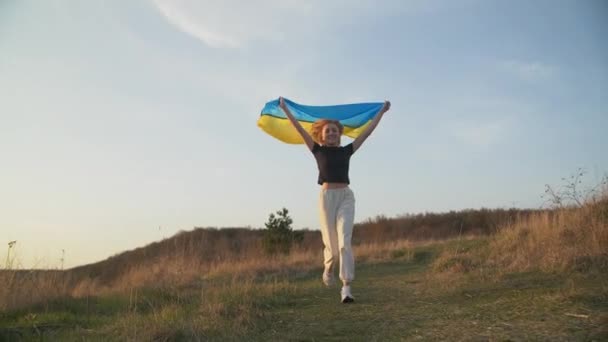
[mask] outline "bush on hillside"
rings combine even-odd
[[[272,212],[269,216],[268,222],[265,223],[266,229],[264,233],[263,246],[266,253],[272,255],[279,253],[284,254],[289,254],[291,248],[294,243],[301,242],[303,238],[303,234],[300,232],[294,232],[291,226],[293,221],[289,215],[288,216],[288,209],[284,208],[276,212],[276,216]]]

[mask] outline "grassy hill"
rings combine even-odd
[[[123,265],[117,277],[108,270],[111,264],[99,264],[64,272],[3,272],[5,291],[1,297],[6,308],[0,315],[0,340],[14,341],[46,338],[53,340],[150,340],[164,341],[185,340],[356,340],[607,340],[608,334],[608,201],[602,200],[577,208],[535,212],[501,223],[491,235],[462,233],[461,224],[452,223],[460,232],[444,240],[400,239],[356,244],[357,276],[352,288],[357,302],[349,305],[339,304],[339,287],[327,289],[320,283],[321,247],[300,248],[283,257],[252,258],[248,252],[205,263],[188,255],[196,250],[196,239],[179,234],[171,240],[160,242],[154,255],[145,248],[128,253],[139,253],[157,261],[144,267]],[[163,246],[174,253],[184,251],[182,255],[169,258],[158,252]],[[255,240],[239,240],[239,252],[247,249]],[[214,244],[229,243],[235,239],[221,239],[217,229]],[[104,283],[101,276],[93,271],[95,266],[108,277]],[[230,234],[252,234],[256,232],[234,231]],[[22,300],[28,290],[30,301]]]

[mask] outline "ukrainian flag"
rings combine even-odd
[[[371,103],[361,103],[326,106],[311,106],[299,104],[284,98],[285,103],[293,115],[306,130],[310,132],[314,122],[321,119],[329,119],[339,121],[344,127],[344,135],[354,138],[358,137],[364,130],[369,123],[380,110],[384,104],[383,102]],[[279,98],[265,104],[257,123],[260,128],[272,136],[286,143],[295,144],[304,144],[304,141],[287,117],[285,113],[279,108]]]

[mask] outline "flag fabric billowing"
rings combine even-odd
[[[347,104],[324,106],[311,106],[299,104],[284,98],[285,104],[296,119],[309,133],[314,122],[321,119],[326,119],[337,120],[344,126],[344,130],[343,134],[352,138],[358,137],[373,118],[380,110],[384,104],[383,102]],[[302,144],[305,142],[279,106],[279,98],[266,103],[260,114],[257,124],[260,128],[270,135],[286,143],[295,144]]]

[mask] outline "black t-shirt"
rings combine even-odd
[[[318,184],[323,184],[324,182],[335,183],[350,183],[348,174],[350,157],[354,152],[352,143],[345,146],[324,146],[320,145],[315,142],[313,146],[312,152],[317,162],[319,173],[318,180]]]

